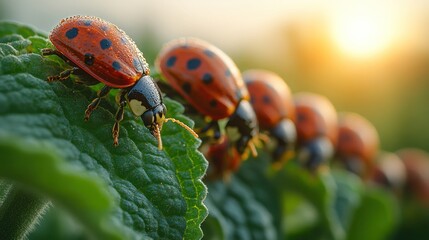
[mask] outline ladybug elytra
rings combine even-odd
[[[379,139],[378,134],[374,126],[366,119],[355,113],[341,113],[338,117],[338,141],[336,147],[336,156],[345,166],[348,170],[356,174],[365,178],[369,176],[371,173],[375,164],[374,162],[378,153]]]
[[[228,137],[224,137],[220,142],[209,146],[208,150],[204,154],[209,162],[209,168],[207,174],[207,179],[215,179],[222,178],[227,181],[229,180],[232,173],[238,171],[242,161],[241,157],[236,148],[231,148],[229,143]]]
[[[121,30],[113,24],[99,18],[87,16],[74,16],[62,20],[52,31],[49,38],[56,49],[42,49],[42,55],[57,55],[73,67],[64,71],[58,75],[48,77],[48,82],[68,79],[71,74],[80,75],[88,75],[93,78],[84,81],[87,85],[101,83],[105,85],[98,93],[96,98],[89,104],[85,112],[85,120],[88,120],[92,112],[97,108],[101,99],[107,95],[112,88],[121,88],[118,99],[119,107],[115,116],[115,123],[112,130],[114,145],[118,145],[119,131],[119,124],[124,114],[124,107],[128,104],[134,115],[140,116],[144,124],[158,141],[158,148],[162,150],[161,131],[164,122],[172,120],[196,135],[191,129],[177,120],[165,117],[167,109],[163,102],[160,90],[149,75],[150,69],[143,55],[132,40]]]
[[[220,131],[219,120],[229,118],[225,128],[227,133],[228,138],[235,146],[240,154],[245,153],[247,149],[250,149],[253,155],[257,155],[253,140],[258,133],[258,125],[256,116],[249,102],[250,98],[238,68],[230,58],[218,48],[204,41],[193,38],[184,38],[174,40],[166,44],[159,54],[156,60],[156,67],[172,88],[177,92],[194,108],[201,114],[210,118],[212,120],[201,131],[201,134],[213,129],[215,138],[220,139],[221,135]]]
[[[399,154],[389,152],[385,152],[381,151],[376,158],[374,162],[375,164],[374,169],[370,176],[371,177],[369,180],[379,186],[389,190],[398,195],[398,196],[402,194],[403,188],[407,183],[407,176],[408,174],[405,162],[401,158]],[[426,173],[429,168],[426,168]],[[423,166],[419,166],[420,168]]]
[[[272,151],[273,161],[280,164],[282,162],[286,161],[292,157],[295,146],[296,138],[296,131],[294,123],[295,119],[295,110],[291,92],[287,84],[281,77],[274,73],[264,70],[259,70],[255,69],[243,72],[243,78],[251,97],[251,103],[255,111],[261,131],[262,130],[268,131],[270,136],[274,138],[275,145],[276,145]]]
[[[404,165],[406,172],[405,186],[406,193],[413,197],[426,207],[429,207],[429,153],[421,149],[411,148],[406,148],[398,150],[396,153],[402,161]]]

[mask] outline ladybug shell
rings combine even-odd
[[[243,73],[243,78],[245,82],[251,98],[251,102],[257,116],[259,126],[263,129],[269,130],[276,126],[283,118],[288,118],[295,122],[295,110],[290,89],[284,80],[276,74],[265,70],[248,70]]]
[[[149,68],[143,55],[132,40],[121,30],[113,24],[95,17],[83,16],[76,16],[64,19],[52,30],[49,37],[55,48],[70,60],[74,64],[99,81],[113,88],[125,88],[131,86],[144,75],[149,75]]]
[[[379,141],[378,133],[373,125],[367,120],[361,116],[357,114],[353,113],[343,113],[339,115],[338,126],[338,133],[337,154],[341,160],[348,157],[358,157],[363,160],[368,167],[372,165],[378,151]]]
[[[205,155],[210,164],[211,169],[210,172],[213,177],[218,177],[227,175],[232,172],[236,172],[239,168],[241,164],[242,160],[241,155],[237,152],[235,147],[231,147],[230,143],[227,137],[224,137],[220,143],[211,145]]]
[[[322,136],[328,138],[335,147],[338,135],[337,126],[337,114],[335,109],[331,102],[325,97],[317,94],[309,93],[298,93],[293,96],[294,100],[296,115],[296,125],[298,141],[301,144]]]
[[[188,102],[198,111],[202,114],[216,120],[222,119],[231,116],[234,112],[240,100],[244,99],[249,100],[249,94],[242,79],[241,75],[237,67],[229,57],[219,49],[208,43],[198,39],[190,38],[183,38],[174,40],[166,44],[161,51],[156,60],[156,67],[172,87]]]
[[[429,154],[423,150],[411,148],[399,150],[396,154],[401,158],[405,166],[406,172],[406,186],[421,202],[427,206],[429,206]]]
[[[397,194],[401,192],[401,190],[406,182],[407,178],[407,171],[404,163],[398,154],[387,152],[382,152],[377,156],[375,169],[372,174],[372,181],[384,187],[394,191]]]

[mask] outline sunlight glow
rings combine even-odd
[[[333,17],[331,25],[333,39],[338,47],[343,53],[353,57],[363,58],[372,57],[380,54],[389,47],[394,37],[394,29],[395,25],[392,16],[390,16],[384,11],[377,11],[373,8],[368,7],[363,9],[355,8],[349,8],[346,10],[342,10]]]

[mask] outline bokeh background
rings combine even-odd
[[[429,0],[331,1],[306,0],[302,1],[260,0],[224,0],[208,1],[194,0],[178,1],[156,0],[128,0],[116,1],[94,0],[89,1],[71,0],[0,0],[0,18],[26,23],[48,32],[64,17],[78,14],[99,16],[116,24],[125,31],[136,41],[151,64],[162,44],[174,38],[185,36],[200,37],[218,46],[233,58],[241,70],[252,68],[263,68],[277,72],[287,81],[293,92],[310,91],[325,95],[333,102],[338,111],[351,111],[359,113],[370,120],[377,128],[381,137],[381,145],[384,150],[393,151],[403,147],[416,147],[429,150],[428,108],[429,104]]]

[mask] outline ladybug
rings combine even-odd
[[[175,91],[179,93],[196,111],[210,119],[208,124],[199,133],[206,133],[211,129],[214,133],[214,139],[220,139],[222,136],[219,124],[219,120],[228,119],[225,129],[229,139],[237,149],[238,152],[244,156],[249,148],[253,155],[257,155],[253,140],[258,134],[258,122],[254,111],[249,103],[250,97],[238,68],[230,58],[218,48],[204,41],[193,38],[182,38],[171,41],[164,46],[157,57],[155,65],[162,76]]]
[[[299,149],[298,160],[306,167],[311,170],[315,170],[333,156],[334,152],[334,147],[336,144],[338,135],[337,130],[337,114],[335,109],[331,102],[325,97],[317,94],[304,92],[302,93],[298,93],[293,96],[296,114],[297,145]]]
[[[48,82],[64,80],[69,78],[71,74],[78,75],[89,75],[88,80],[83,80],[86,84],[91,85],[100,83],[104,84],[94,100],[88,106],[85,112],[85,120],[88,120],[91,114],[98,106],[102,98],[106,96],[112,88],[117,88],[121,89],[117,99],[119,107],[115,116],[115,122],[112,131],[114,145],[118,146],[119,130],[119,124],[124,114],[124,108],[128,103],[134,115],[140,116],[144,124],[158,141],[158,148],[162,150],[161,131],[164,122],[169,120],[177,123],[195,135],[191,129],[176,119],[166,118],[166,110],[160,90],[149,75],[150,69],[143,55],[132,40],[120,29],[113,24],[99,18],[87,16],[74,16],[62,20],[50,33],[49,38],[56,49],[42,49],[42,56],[56,55],[66,61],[71,67],[58,75],[48,77]]]
[[[406,181],[405,186],[406,194],[413,197],[425,206],[429,208],[429,154],[425,151],[420,149],[412,148],[407,148],[397,151],[396,153],[402,160],[404,164],[406,172]]]
[[[342,162],[346,168],[348,170],[364,178],[368,177],[371,173],[375,164],[374,162],[378,152],[379,138],[377,131],[373,125],[365,118],[355,113],[341,113],[338,117],[338,141],[336,147],[336,158]]]
[[[399,155],[394,153],[388,152],[381,152],[375,160],[375,165],[374,170],[371,177],[372,182],[379,186],[383,187],[392,191],[396,194],[400,195],[407,180],[407,171],[406,166]]]
[[[274,163],[280,163],[290,159],[292,157],[295,146],[296,138],[296,129],[294,124],[295,118],[295,109],[291,92],[285,81],[278,75],[270,71],[254,69],[255,70],[248,70],[242,73],[246,85],[251,97],[251,103],[256,114],[260,129],[267,131],[274,138],[275,146],[272,154]]]
[[[218,143],[210,145],[204,155],[209,162],[209,168],[207,174],[207,179],[215,179],[222,178],[227,181],[229,180],[232,173],[237,171],[241,164],[241,156],[236,149],[230,147],[230,142],[228,138],[229,137],[225,137]]]

